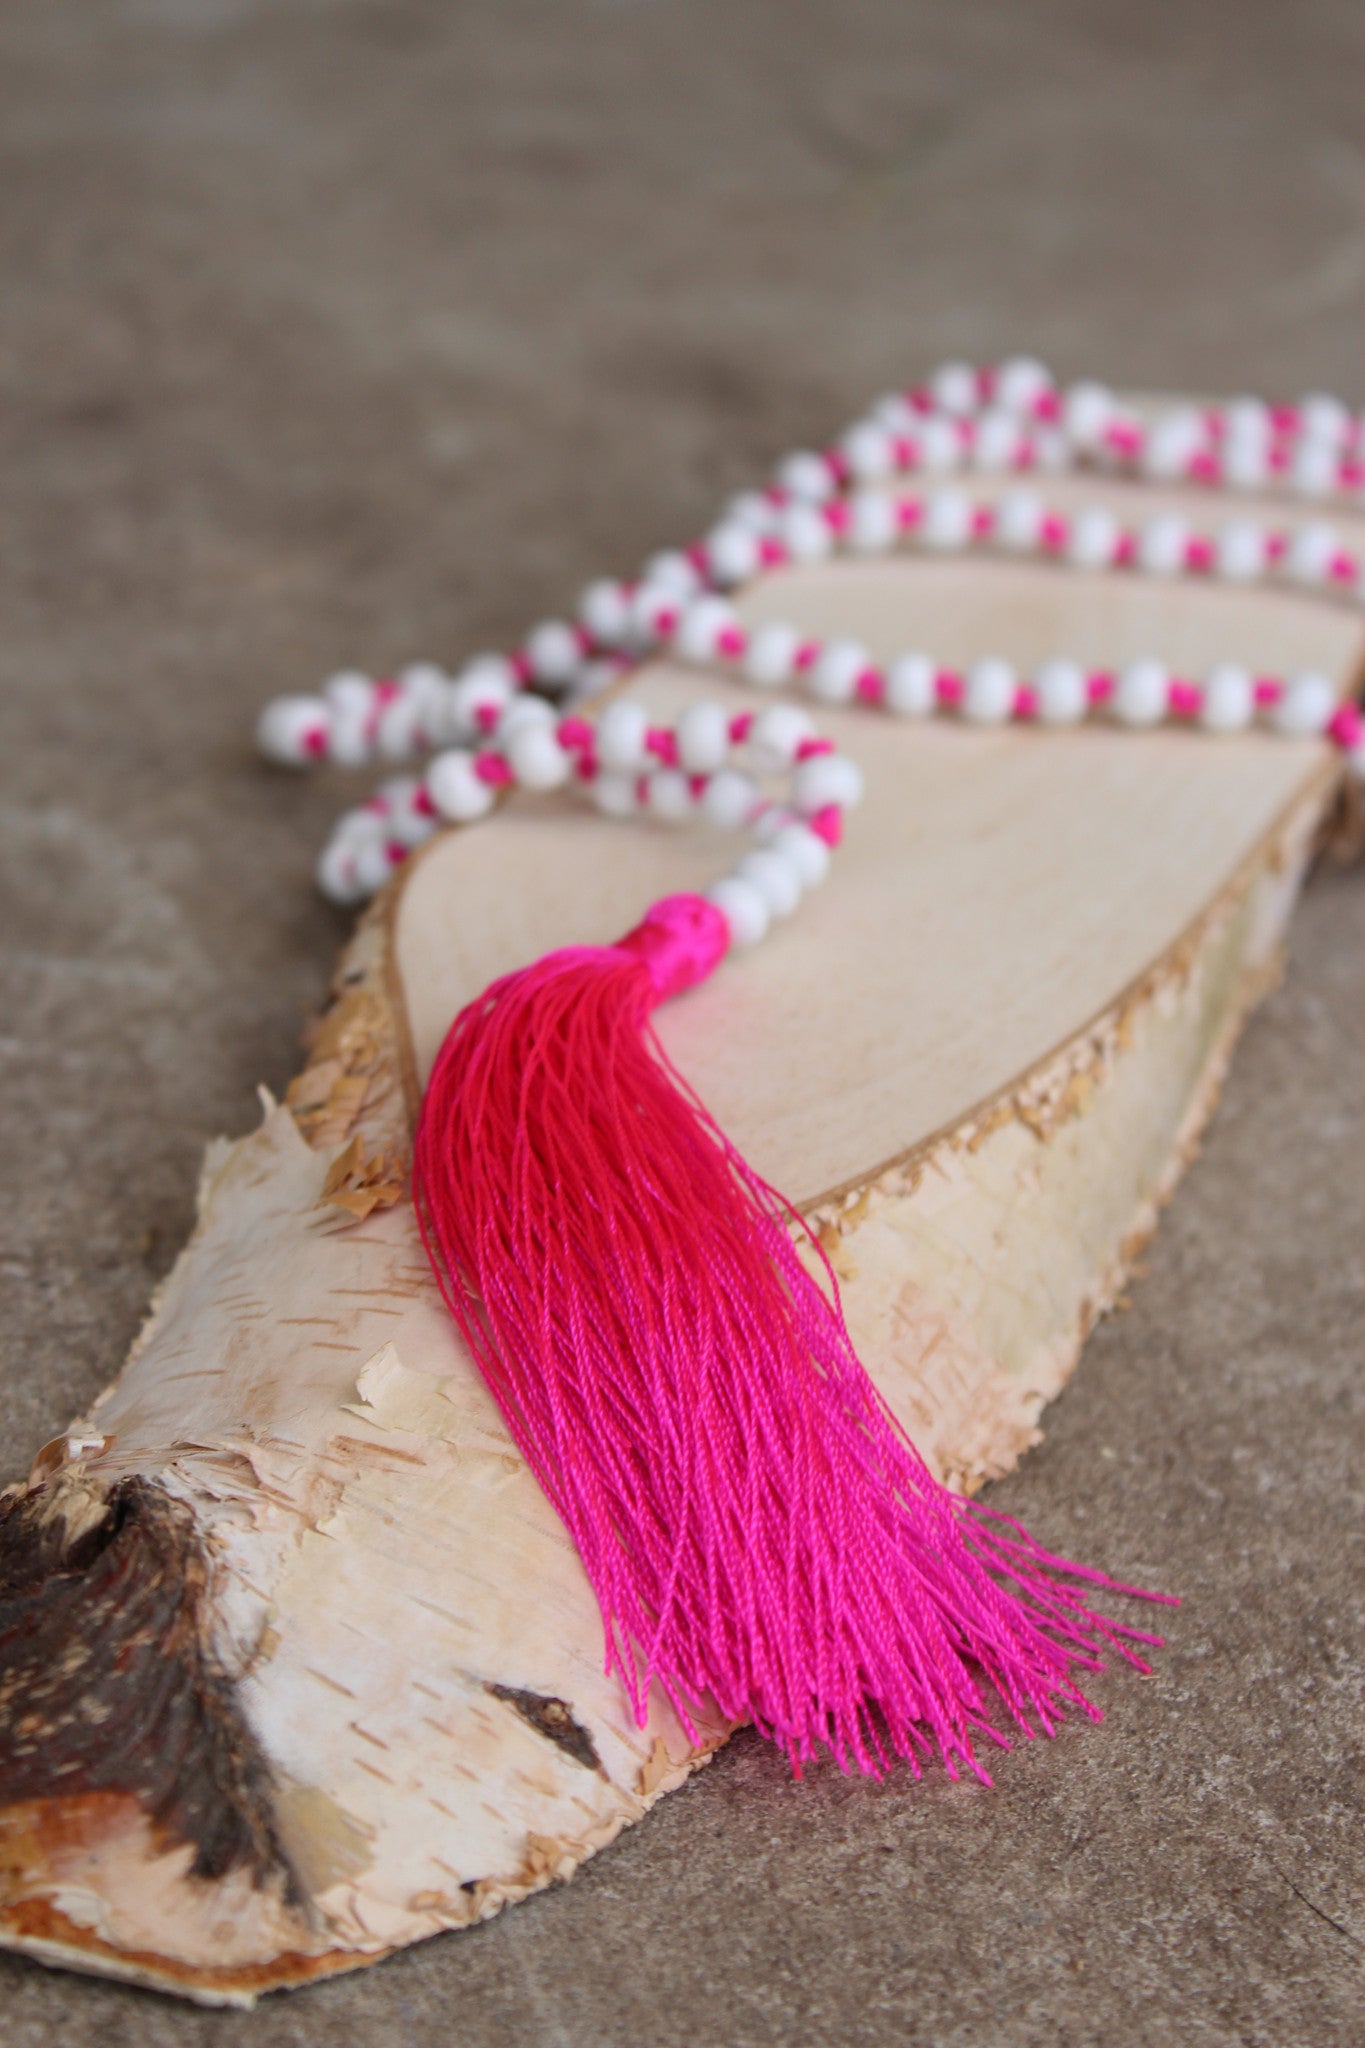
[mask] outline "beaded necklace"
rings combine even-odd
[[[1093,383],[1060,391],[1039,365],[1019,359],[985,372],[949,364],[923,388],[885,401],[826,452],[788,457],[767,492],[742,494],[701,543],[652,558],[636,582],[590,585],[573,622],[545,621],[512,656],[480,655],[455,677],[420,663],[387,680],[339,674],[317,696],[276,699],[259,723],[263,750],[283,763],[432,760],[341,820],[318,864],[320,886],[339,902],[362,902],[439,824],[483,818],[504,788],[580,791],[605,813],[746,828],[755,843],[705,894],[665,898],[614,946],[566,948],[503,978],[459,1014],[436,1060],[415,1133],[412,1193],[440,1288],[521,1449],[573,1536],[604,1613],[607,1654],[644,1722],[650,1683],[660,1683],[683,1718],[706,1696],[730,1719],[751,1718],[800,1765],[826,1745],[845,1767],[879,1772],[893,1752],[984,1772],[973,1743],[994,1729],[983,1679],[1024,1732],[1049,1731],[1068,1706],[1092,1713],[1075,1673],[1157,1639],[1092,1610],[1081,1589],[1116,1582],[1046,1553],[1022,1529],[937,1483],[853,1353],[829,1265],[796,1211],[746,1164],[667,1060],[649,1022],[656,1005],[705,979],[733,947],[755,944],[825,877],[863,776],[789,700],[736,714],[705,700],[663,725],[627,697],[586,716],[573,702],[652,653],[758,685],[916,719],[943,712],[973,725],[1178,722],[1215,736],[1249,729],[1329,739],[1365,777],[1365,724],[1324,675],[1258,675],[1228,662],[1189,678],[1148,657],[1108,671],[1057,658],[1025,677],[1000,657],[954,672],[913,647],[880,665],[854,637],[817,640],[778,620],[745,627],[726,593],[784,567],[848,555],[989,550],[1083,569],[1282,585],[1361,602],[1365,565],[1324,520],[1197,529],[1173,513],[1126,523],[1105,507],[1050,507],[1032,483],[991,496],[948,484],[899,488],[906,473],[1105,471],[1226,490],[1284,480],[1306,497],[1361,493],[1365,434],[1342,406],[1319,396],[1287,409],[1247,401],[1140,416]]]

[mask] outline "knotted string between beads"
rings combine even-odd
[[[991,1690],[1023,1733],[1051,1732],[1069,1707],[1098,1718],[1075,1673],[1100,1669],[1106,1646],[1146,1670],[1135,1644],[1161,1640],[1092,1611],[1078,1586],[1135,1591],[1049,1554],[1013,1521],[953,1494],[931,1475],[855,1356],[828,1261],[792,1206],[746,1163],[666,1057],[650,1021],[658,1003],[706,979],[730,943],[725,916],[704,897],[683,895],[662,900],[616,946],[559,950],[495,983],[456,1018],[429,1080],[415,1142],[414,1188],[422,1235],[445,1297],[523,1453],[575,1541],[605,1617],[608,1670],[620,1673],[641,1725],[656,1681],[688,1727],[704,1703],[729,1721],[752,1719],[797,1769],[827,1746],[843,1768],[880,1774],[894,1752],[915,1764],[931,1749],[986,1778],[974,1741],[1006,1739],[991,1721]]]

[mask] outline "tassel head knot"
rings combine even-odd
[[[616,942],[616,950],[634,955],[646,965],[657,1002],[664,1001],[705,981],[720,963],[730,946],[730,925],[720,908],[702,895],[681,892],[659,900],[649,907],[640,923]]]

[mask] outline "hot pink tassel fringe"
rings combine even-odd
[[[935,1746],[954,1776],[959,1759],[984,1779],[973,1737],[1005,1741],[989,1720],[989,1686],[1024,1733],[1051,1732],[1068,1706],[1099,1718],[1073,1674],[1101,1668],[1105,1644],[1146,1670],[1133,1645],[1161,1639],[1107,1620],[1083,1603],[1074,1582],[1135,1591],[1048,1554],[1016,1522],[951,1493],[931,1476],[856,1358],[826,1261],[826,1289],[807,1272],[792,1237],[802,1220],[742,1159],[662,1053],[649,1018],[660,1000],[705,978],[729,943],[723,916],[703,897],[666,898],[615,948],[562,950],[496,983],[455,1020],[428,1085],[416,1140],[413,1178],[423,1236],[446,1298],[525,1456],[574,1538],[605,1615],[608,1667],[621,1673],[641,1723],[656,1679],[682,1714],[710,1698],[727,1720],[751,1719],[800,1766],[826,1746],[843,1766],[880,1774],[893,1750],[914,1762]]]

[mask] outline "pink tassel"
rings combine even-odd
[[[709,1698],[727,1721],[749,1719],[787,1751],[796,1770],[826,1745],[842,1766],[880,1774],[893,1750],[914,1762],[935,1745],[954,1776],[959,1759],[984,1779],[972,1739],[984,1735],[1008,1747],[988,1718],[987,1685],[1026,1734],[1051,1731],[1069,1706],[1098,1718],[1073,1672],[1100,1669],[1106,1643],[1146,1670],[1132,1643],[1161,1640],[1092,1613],[1070,1581],[1134,1591],[1049,1555],[1013,1521],[953,1494],[932,1477],[854,1354],[827,1261],[824,1287],[805,1268],[792,1237],[802,1220],[742,1159],[665,1057],[649,1020],[658,1002],[706,978],[728,948],[726,920],[704,897],[665,898],[615,947],[565,949],[497,982],[455,1020],[430,1079],[415,1141],[414,1184],[423,1236],[446,1299],[524,1455],[574,1538],[604,1613],[608,1669],[620,1672],[642,1724],[653,1679],[683,1715]]]

